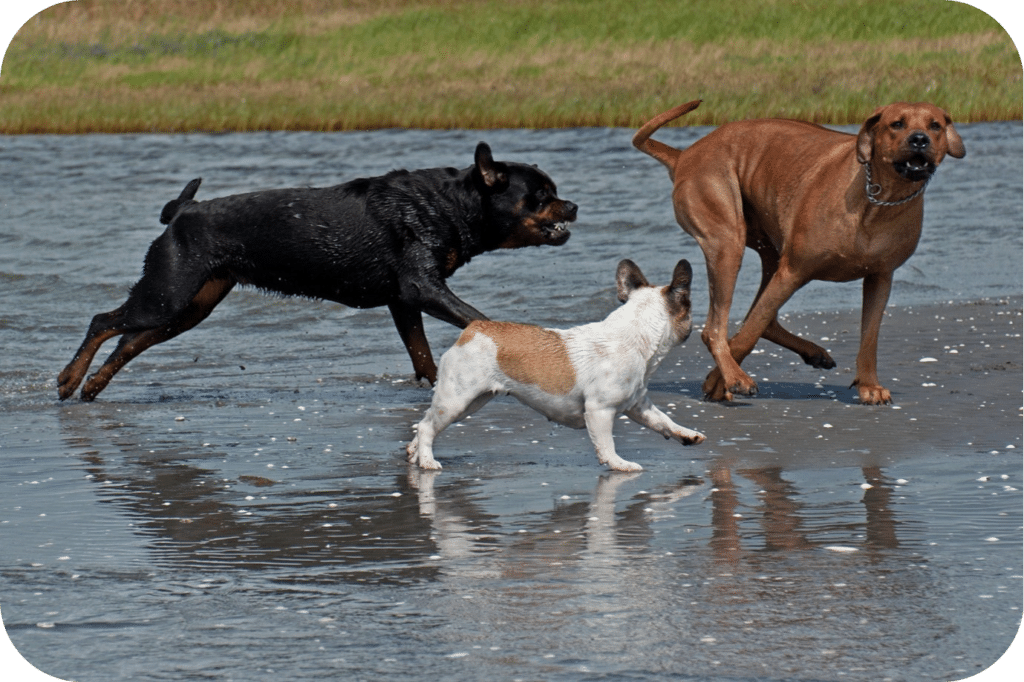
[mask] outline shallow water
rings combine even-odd
[[[477,140],[486,139],[497,157],[539,164],[581,209],[567,245],[480,255],[448,281],[457,294],[492,317],[564,327],[600,318],[614,307],[614,265],[625,256],[637,261],[652,282],[664,282],[682,256],[701,274],[701,251],[674,223],[664,169],[630,148],[628,130],[294,133],[0,138],[0,348],[0,606],[9,636],[29,662],[58,677],[91,680],[395,678],[411,675],[471,679],[957,679],[979,672],[1005,651],[1021,619],[1021,124],[961,125],[969,156],[945,161],[928,190],[924,235],[917,253],[898,273],[891,306],[903,306],[883,324],[883,365],[896,384],[898,409],[855,406],[846,373],[856,352],[859,285],[812,284],[785,307],[794,330],[833,342],[840,367],[830,374],[808,369],[769,346],[752,357],[763,394],[734,408],[698,400],[710,359],[696,335],[671,355],[651,387],[657,404],[710,439],[683,452],[627,421],[616,425],[617,449],[646,468],[638,476],[603,472],[584,433],[553,426],[513,401],[498,400],[438,439],[439,474],[406,469],[402,450],[431,393],[409,380],[410,366],[385,309],[363,311],[236,290],[200,327],[135,359],[92,404],[56,402],[55,375],[72,356],[92,315],[118,306],[138,274],[161,208],[191,177],[204,177],[199,199],[274,186],[326,185],[399,167],[468,166]],[[753,297],[758,275],[751,255],[737,290],[737,317]],[[457,329],[428,319],[427,332],[437,356],[454,340]],[[708,129],[669,129],[659,138],[683,147]],[[707,306],[706,280],[693,284],[696,327]]]

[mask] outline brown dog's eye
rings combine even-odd
[[[890,127],[894,130],[899,130],[904,128],[904,122],[901,120],[896,120],[898,121],[893,121],[890,125]]]
[[[934,131],[938,131],[942,128],[941,124],[937,121],[932,121],[930,125],[930,129]]]

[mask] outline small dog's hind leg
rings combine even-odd
[[[417,427],[417,435],[407,447],[407,461],[426,469],[442,469],[440,465],[433,456],[432,444],[437,435],[451,424],[461,420],[480,409],[496,395],[490,391],[475,394],[471,400],[455,397],[461,394],[454,394],[443,391],[443,385],[438,386],[432,403]]]

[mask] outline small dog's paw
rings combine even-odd
[[[608,466],[613,470],[623,472],[639,472],[643,470],[642,465],[619,458],[617,461],[609,461]]]
[[[684,445],[695,445],[703,442],[707,439],[705,435],[696,431],[689,431],[683,433],[680,438],[680,442]]]
[[[434,459],[425,460],[421,458],[418,463],[420,468],[427,470],[438,470],[442,469],[441,464]]]

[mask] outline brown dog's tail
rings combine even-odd
[[[675,163],[681,151],[663,143],[650,139],[651,135],[666,123],[692,111],[700,105],[702,101],[698,99],[681,105],[660,114],[643,125],[633,136],[632,143],[634,147],[658,160],[668,168],[670,175],[674,173]]]

